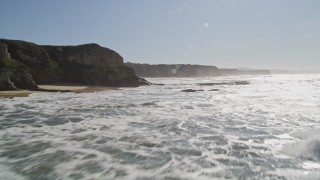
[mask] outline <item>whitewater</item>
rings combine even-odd
[[[90,93],[33,93],[29,97],[7,98],[0,99],[0,180],[87,179],[127,179],[131,180],[166,179],[271,179],[320,179],[320,75],[270,75],[266,76],[211,77],[205,78],[151,78],[147,80],[159,85],[143,86],[136,88],[122,88],[122,90]],[[203,90],[194,92],[181,92],[186,89]],[[239,81],[246,81],[250,84],[234,83]]]

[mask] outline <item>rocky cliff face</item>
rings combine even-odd
[[[85,45],[71,46],[41,46],[46,49],[50,56],[57,62],[61,65],[62,64],[71,63],[75,63],[85,65],[104,66],[115,67],[121,65],[123,65],[123,58],[116,52],[110,49],[102,47],[97,44],[83,44]]]
[[[0,54],[5,54],[5,51],[8,51],[13,59],[18,63],[25,66],[30,72],[34,80],[38,84],[65,83],[77,83],[91,85],[120,86],[128,86],[132,87],[139,86],[141,83],[140,79],[136,76],[134,70],[128,67],[123,63],[123,59],[119,54],[112,50],[100,46],[96,44],[88,44],[76,46],[41,46],[29,42],[12,40],[0,39],[1,46],[0,47]],[[3,74],[3,70],[0,72]]]
[[[52,57],[49,56],[47,52],[44,48],[33,43],[23,41],[9,40],[0,39],[0,42],[5,43],[8,47],[8,51],[11,55],[12,59],[14,59],[19,62],[27,66],[30,70],[33,77],[37,84],[46,84],[58,82],[58,81],[60,70],[57,64]]]
[[[34,89],[38,89],[36,84],[35,83],[29,70],[26,66],[16,61],[11,59],[7,59],[5,63],[5,65],[3,65],[3,61],[0,62],[0,90],[14,90],[25,89],[29,89],[33,90]]]
[[[8,52],[7,45],[3,43],[0,43],[0,58],[10,58],[10,54]]]
[[[47,51],[49,55],[53,58],[62,69],[63,78],[60,78],[59,82],[71,82],[83,84],[101,85],[116,86],[139,86],[139,78],[135,74],[134,70],[124,65],[122,57],[116,52],[107,48],[102,47],[96,44],[84,44],[86,45],[72,46],[43,46]]]
[[[33,79],[28,67],[21,63],[12,59],[7,49],[7,45],[3,43],[0,43],[0,90],[7,90],[28,89],[37,89],[37,87]]]
[[[173,65],[168,65],[162,64],[156,65],[144,64],[126,63],[126,65],[134,69],[138,76],[145,77],[202,77],[215,76],[219,76],[220,74],[217,67],[215,66],[192,65],[185,65],[181,64]]]

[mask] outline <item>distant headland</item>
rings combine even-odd
[[[218,76],[222,76],[245,75],[269,75],[271,74],[269,70],[265,70],[245,69],[246,70],[239,69],[233,69],[219,68],[215,66],[201,65],[179,64],[146,64],[130,63],[126,63],[126,65],[134,69],[137,75],[141,77],[201,77]]]

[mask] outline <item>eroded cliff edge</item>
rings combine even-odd
[[[146,84],[146,82],[142,80],[136,75],[134,70],[124,64],[123,59],[118,53],[108,48],[102,47],[97,44],[87,44],[75,46],[45,46],[39,45],[29,42],[14,40],[0,39],[0,76],[0,90],[23,89],[29,89],[36,88],[36,84],[70,83],[76,83],[90,85],[111,86],[132,87],[136,87],[140,85]],[[23,86],[18,84],[24,84]]]

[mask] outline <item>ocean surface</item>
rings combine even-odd
[[[118,179],[139,180],[166,179],[170,180],[187,179],[205,180],[212,179],[320,179],[320,75],[271,75],[269,76],[252,76],[197,78],[156,78],[147,80],[155,83],[164,84],[134,88],[123,88],[123,90],[91,93],[36,93],[29,96],[10,99],[0,99],[0,180],[93,179]],[[203,90],[195,92],[181,92],[186,89]],[[250,84],[241,83],[234,84],[239,81],[246,81]]]

